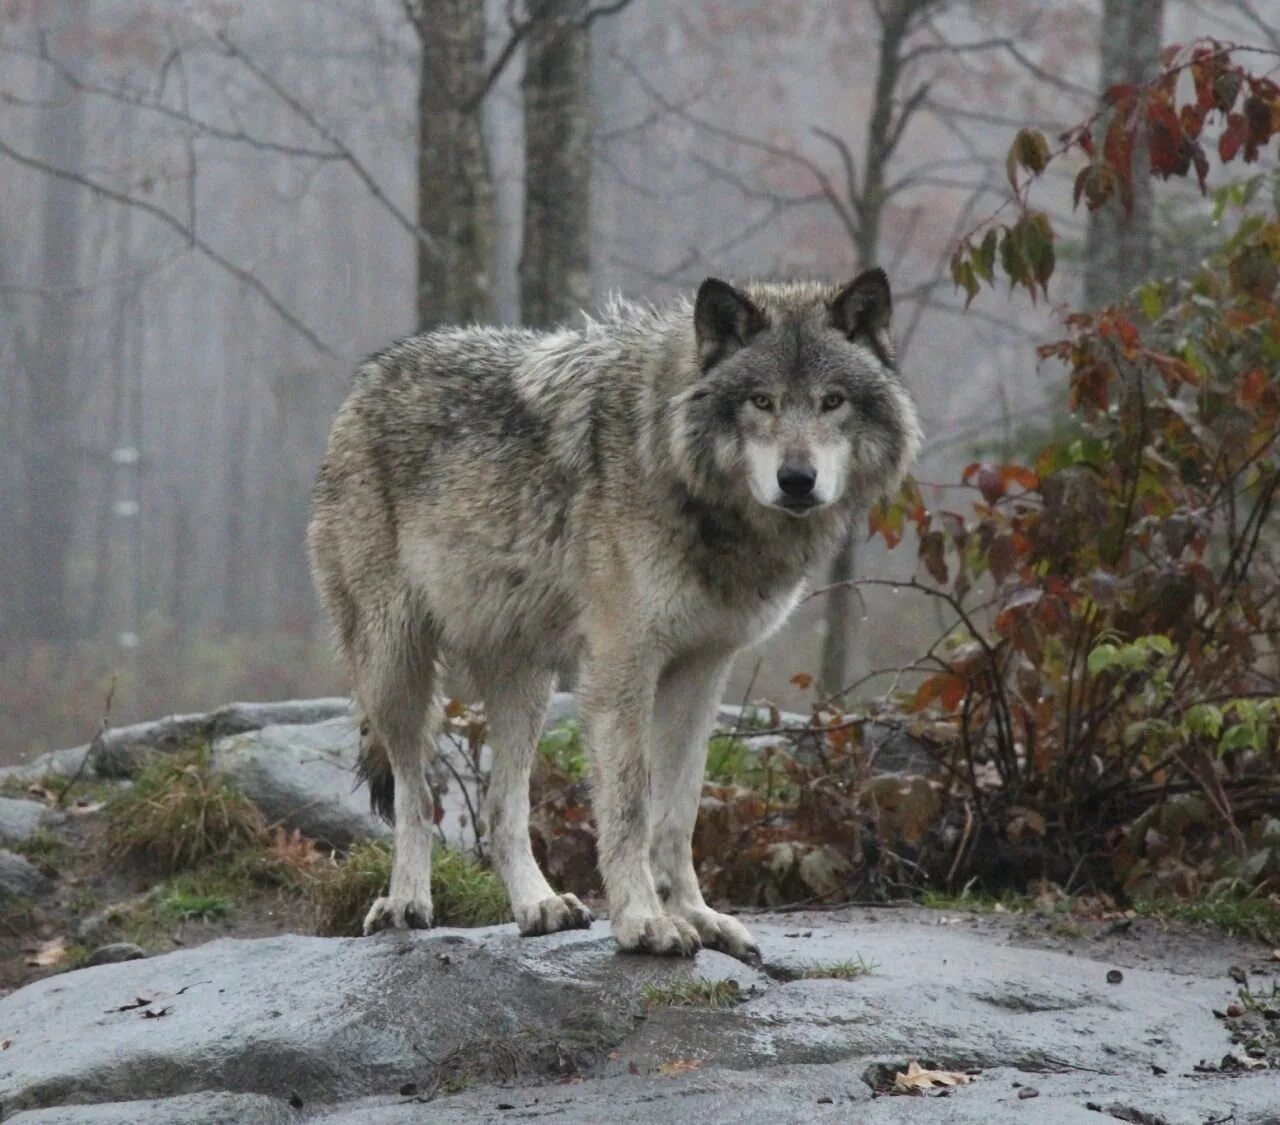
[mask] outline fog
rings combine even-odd
[[[927,451],[917,471],[928,502],[945,505],[963,464],[1013,452],[1028,428],[1050,425],[1061,406],[1061,372],[1036,363],[1035,344],[1054,337],[1065,309],[1082,300],[1086,219],[1070,209],[1076,160],[1062,161],[1033,189],[1063,243],[1047,300],[987,291],[966,311],[947,267],[955,241],[1006,204],[1005,152],[1022,124],[1054,137],[1097,107],[1103,0],[707,0],[564,3],[586,68],[562,115],[587,141],[580,149],[559,136],[525,138],[537,18],[557,5],[489,3],[483,54],[461,78],[434,19],[451,5],[435,0],[0,0],[0,762],[88,740],[109,708],[112,722],[217,706],[231,698],[279,699],[345,691],[307,573],[303,536],[326,428],[357,362],[396,338],[451,317],[533,323],[615,292],[656,301],[694,287],[706,276],[851,276],[870,257],[890,271],[903,369],[922,407]],[[493,204],[469,198],[469,246],[478,238],[483,262],[465,276],[470,289],[449,306],[443,274],[425,284],[419,245],[450,237],[443,213],[461,211],[431,144],[473,130]],[[934,605],[869,595],[852,624],[847,679],[910,658],[936,624]],[[811,603],[757,656],[743,658],[732,689],[798,704],[794,672],[815,673],[824,624],[820,602]],[[1198,36],[1272,43],[1280,23],[1277,0],[1163,4],[1163,42]],[[1174,267],[1188,241],[1176,233],[1205,221],[1200,196],[1177,191],[1158,225],[1156,271]],[[550,202],[528,230],[525,189],[542,162],[564,165],[589,206]],[[916,570],[915,543],[858,549],[858,571],[908,579]],[[907,12],[890,91],[877,102],[886,27]],[[537,233],[561,284],[521,282]],[[875,135],[874,106],[889,106],[888,143]]]

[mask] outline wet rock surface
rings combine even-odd
[[[42,803],[25,799],[0,796],[0,840],[15,843],[24,843],[35,837],[43,827],[53,823],[58,819],[56,814]]]
[[[0,904],[6,896],[19,899],[30,898],[51,893],[54,885],[36,866],[23,856],[4,849],[0,849]]]
[[[691,962],[618,955],[605,926],[546,938],[518,939],[510,926],[331,940],[299,936],[221,941],[152,959],[77,970],[28,985],[0,1003],[0,1118],[22,1122],[318,1121],[356,1125],[418,1121],[685,1121],[1050,1122],[1163,1119],[1173,1125],[1231,1120],[1237,1125],[1280,1125],[1280,1076],[1270,1068],[1201,1072],[1196,1066],[1239,1050],[1216,1015],[1238,994],[1228,969],[1244,963],[1256,991],[1276,980],[1267,951],[1207,933],[1163,940],[1155,928],[1047,948],[1012,919],[965,918],[907,908],[750,918],[765,957],[763,973],[706,950]],[[887,1095],[883,1089],[910,1060],[975,1076],[943,1097]],[[687,986],[699,979],[735,982],[726,1007],[701,1007]]]

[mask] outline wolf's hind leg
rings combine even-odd
[[[592,914],[572,893],[555,894],[533,857],[529,834],[529,780],[536,747],[552,684],[551,675],[490,675],[483,677],[473,674],[484,700],[494,758],[484,812],[492,862],[507,890],[513,914],[522,937],[591,926]]]
[[[693,864],[692,839],[701,796],[708,744],[732,660],[702,654],[681,658],[665,669],[659,681],[655,702],[650,775],[653,813],[651,861],[658,889],[670,914],[684,919],[696,929],[704,946],[752,963],[760,961],[759,950],[747,929],[736,918],[711,910],[703,899]]]
[[[385,928],[428,928],[432,923],[431,877],[434,819],[434,799],[424,773],[431,734],[427,720],[433,704],[435,646],[426,617],[399,606],[370,621],[355,661],[356,685],[361,713],[370,725],[370,736],[386,754],[394,781],[394,853],[389,892],[374,902],[363,923],[366,935]]]

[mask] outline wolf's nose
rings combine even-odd
[[[777,472],[778,485],[785,496],[796,499],[807,498],[812,494],[816,480],[816,470],[810,465],[799,462],[784,462]]]

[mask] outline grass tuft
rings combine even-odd
[[[200,894],[180,889],[176,889],[159,898],[157,904],[160,914],[169,921],[177,922],[198,921],[214,921],[224,919],[230,915],[233,904],[229,898],[211,894]]]
[[[1251,897],[1217,897],[1192,900],[1168,898],[1147,899],[1135,901],[1133,907],[1138,914],[1163,920],[1215,926],[1230,935],[1249,937],[1274,947],[1280,947],[1280,902],[1273,898]]]
[[[860,956],[855,959],[825,963],[816,963],[808,965],[799,970],[795,979],[809,980],[814,979],[826,979],[853,980],[872,972],[875,967]]]
[[[330,936],[356,936],[362,932],[363,919],[374,899],[385,893],[390,879],[392,858],[391,845],[378,841],[363,841],[353,846],[345,858],[315,869],[306,881],[318,933]],[[436,848],[432,866],[432,891],[435,926],[484,926],[511,920],[505,892],[497,876],[469,857],[450,849]]]
[[[668,986],[646,985],[642,993],[646,1006],[650,1009],[675,1006],[722,1008],[732,1007],[746,999],[735,980],[714,981],[704,978],[696,978],[690,981]]]
[[[252,802],[229,786],[224,778],[210,767],[206,751],[154,758],[139,774],[133,786],[116,797],[107,805],[107,852],[113,860],[140,863],[165,874],[188,870],[218,856],[225,856],[261,839],[265,829],[263,818]]]

